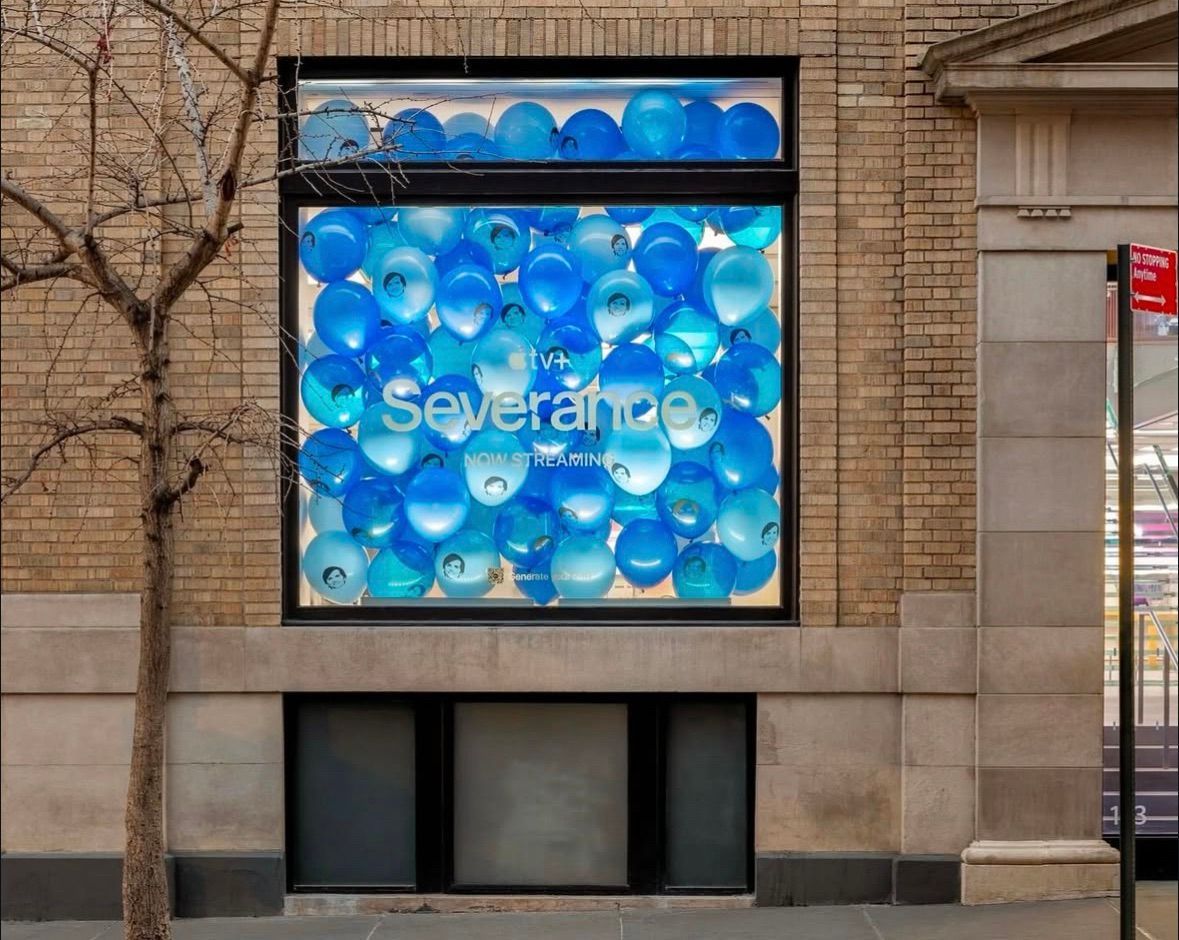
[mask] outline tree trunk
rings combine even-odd
[[[174,566],[173,501],[168,497],[173,413],[168,387],[166,342],[162,331],[149,339],[142,372],[144,430],[141,449],[140,484],[142,503],[143,542],[140,641],[132,751],[125,818],[126,837],[122,889],[125,939],[130,940],[171,940],[169,895],[166,876],[163,807],[165,724],[171,650],[170,619]]]

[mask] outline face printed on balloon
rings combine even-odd
[[[550,131],[549,138],[549,145],[551,149],[556,149],[560,141],[560,133],[558,128],[554,126]]]
[[[623,464],[619,462],[615,462],[611,469],[611,475],[615,481],[621,485],[629,481],[631,476],[629,469]]]
[[[554,227],[550,234],[553,240],[559,244],[567,244],[573,227],[567,223],[561,223]]]
[[[551,536],[547,535],[539,535],[532,543],[532,548],[534,552],[539,553],[543,551],[548,547],[553,544],[553,540]]]
[[[347,583],[347,574],[343,569],[337,566],[331,566],[323,570],[322,579],[326,586],[334,590],[342,588]]]
[[[624,317],[629,313],[631,306],[630,299],[624,294],[619,292],[611,295],[608,300],[607,304],[607,308],[610,315],[616,317]]]
[[[576,522],[577,518],[576,514],[573,509],[567,506],[561,506],[558,510],[558,514],[561,519],[566,522]]]
[[[407,596],[414,597],[423,597],[426,588],[421,584],[414,584],[407,589]]]
[[[702,431],[707,432],[713,430],[717,426],[719,419],[717,411],[712,408],[705,408],[700,414],[697,423],[697,427]],[[723,452],[723,445],[717,445],[721,447],[721,452]]]
[[[393,298],[401,298],[404,294],[406,286],[406,278],[401,274],[397,272],[390,272],[384,278],[382,284],[383,288],[388,295]]]
[[[496,225],[492,227],[490,239],[493,248],[497,251],[510,251],[515,245],[517,237],[517,233],[510,227],[506,225]]]
[[[332,402],[338,402],[341,397],[346,398],[354,394],[355,390],[352,386],[345,383],[335,385],[332,389],[331,394]]]
[[[779,527],[777,523],[771,522],[765,525],[761,534],[761,542],[763,546],[771,547],[777,542],[779,535]]]
[[[725,453],[725,446],[719,441],[714,441],[709,448],[709,453],[710,457],[715,458],[723,457]]]
[[[520,304],[510,303],[502,309],[500,317],[502,323],[506,326],[514,328],[523,324],[526,315],[524,309]]]
[[[493,311],[491,305],[485,302],[477,304],[472,315],[475,326],[480,327],[491,318]]]
[[[624,257],[629,251],[629,244],[624,236],[620,235],[616,235],[612,237],[610,244],[613,254],[617,257]]]
[[[684,573],[687,578],[691,580],[696,580],[701,579],[706,575],[707,566],[703,557],[698,555],[694,555],[685,559],[684,566]]]
[[[576,159],[579,154],[579,145],[576,139],[569,136],[567,136],[561,139],[560,148],[561,155],[567,159]]]
[[[430,453],[423,457],[420,463],[421,468],[426,469],[432,468],[441,469],[443,466],[443,461],[441,456],[435,453]]]
[[[316,238],[314,232],[310,231],[305,231],[301,238],[301,247],[308,250],[314,250],[316,243]]]
[[[735,345],[742,342],[746,342],[751,340],[751,335],[749,331],[743,328],[737,328],[730,332],[730,345]]]
[[[340,146],[340,151],[342,156],[350,156],[356,153],[359,149],[359,145],[356,140],[350,138],[344,139]]]
[[[476,382],[476,383],[481,384],[482,380],[482,370],[478,364],[472,364],[471,369],[472,376]]]
[[[460,555],[456,553],[449,553],[443,561],[443,571],[447,578],[454,580],[461,578],[465,571],[465,563]]]
[[[504,495],[507,491],[507,481],[501,477],[493,476],[487,479],[484,484],[484,491],[487,495],[496,497]]]

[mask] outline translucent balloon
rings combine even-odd
[[[471,598],[485,595],[492,587],[492,571],[502,575],[499,556],[493,541],[487,534],[471,529],[463,529],[440,544],[435,552],[434,569],[439,587],[447,597]]]
[[[494,330],[478,341],[471,359],[471,373],[482,393],[494,395],[512,393],[525,397],[535,381],[537,369],[537,357],[533,347],[524,336],[510,330]]]
[[[328,209],[317,214],[305,224],[301,233],[299,253],[302,265],[311,276],[322,282],[343,280],[360,268],[367,252],[368,232],[366,227],[357,215],[344,209]]]
[[[499,314],[493,326],[493,330],[510,330],[525,337],[535,346],[545,326],[546,321],[533,311],[529,309],[525,303],[518,284],[510,282],[501,285],[503,301]]]
[[[540,605],[547,605],[558,595],[552,583],[550,563],[545,562],[533,567],[516,567],[514,574],[515,585],[522,593]]]
[[[379,265],[386,253],[395,248],[405,247],[406,243],[399,231],[395,222],[382,220],[370,225],[368,233],[368,249],[361,268],[375,288],[380,285]]]
[[[298,344],[298,366],[300,371],[304,370],[314,361],[325,356],[334,355],[331,349],[320,339],[316,333],[312,332],[308,338]]]
[[[343,503],[339,498],[318,493],[312,493],[307,501],[307,514],[312,526],[317,533],[322,533],[330,531],[344,531],[345,527],[343,521]]]
[[[408,244],[432,255],[448,252],[458,245],[464,230],[466,211],[461,207],[404,207],[400,209],[398,220],[399,229]]]
[[[712,206],[686,206],[682,205],[673,207],[673,211],[678,215],[686,220],[694,222],[699,222],[704,220],[709,215],[712,210]]]
[[[310,364],[304,373],[300,385],[301,399],[308,412],[319,422],[329,427],[338,428],[348,427],[358,421],[364,410],[364,373],[354,360],[332,354],[316,360]]]
[[[553,586],[561,597],[572,599],[594,599],[606,596],[614,582],[615,570],[614,554],[605,540],[586,535],[578,535],[567,538],[558,545],[551,561],[550,569]]]
[[[664,91],[652,89],[636,93],[627,104],[623,114],[622,129],[626,142],[635,153],[646,158],[667,158],[683,144],[687,127],[687,118],[684,108],[674,96]]]
[[[697,246],[702,242],[704,228],[704,223],[686,218],[675,210],[679,207],[661,206],[656,209],[646,223],[648,228],[659,223],[668,223],[685,230]]]
[[[498,283],[490,270],[473,264],[464,264],[453,269],[442,278],[438,291],[436,307],[441,324],[459,340],[468,341],[476,339],[490,330],[495,317],[502,306],[502,296]]]
[[[754,342],[773,352],[778,349],[781,339],[781,324],[772,310],[767,308],[739,326],[728,327],[720,331],[721,337],[726,346],[732,346],[745,342]]]
[[[339,604],[352,603],[362,595],[365,589],[368,564],[368,558],[363,548],[342,531],[332,531],[317,535],[308,544],[303,554],[302,569],[305,577],[313,590],[326,599]]]
[[[408,246],[389,249],[376,263],[373,281],[373,294],[382,313],[396,323],[406,324],[419,321],[425,318],[435,299],[438,277],[434,264],[420,249]]]
[[[347,432],[333,427],[314,432],[302,445],[298,460],[300,473],[315,493],[341,497],[359,477],[362,461],[356,442]]]
[[[720,251],[710,262],[705,272],[702,291],[708,304],[723,325],[731,326],[743,324],[764,310],[773,295],[774,275],[767,258],[754,249],[742,246],[736,246]]]
[[[433,375],[438,378],[449,375],[469,376],[472,356],[476,344],[472,342],[463,342],[456,338],[445,328],[439,327],[430,333],[428,345],[433,361]]]
[[[671,445],[680,450],[688,450],[702,446],[712,439],[718,428],[722,411],[722,402],[715,388],[707,381],[697,375],[684,375],[673,380],[665,386],[663,394],[664,405],[660,408],[660,422]]]
[[[389,333],[369,350],[366,359],[369,370],[369,380],[378,390],[382,399],[415,400],[428,382],[433,369],[432,357],[427,343],[418,334],[407,331]]]
[[[771,494],[777,493],[781,480],[781,474],[771,465],[755,482],[755,486]]]
[[[760,250],[769,247],[777,240],[782,228],[782,211],[780,207],[768,206],[753,206],[754,218],[735,231],[727,233],[736,244]]]
[[[401,489],[387,477],[359,481],[344,497],[343,510],[344,529],[361,545],[372,548],[383,548],[392,544],[401,534],[405,528],[404,499]]]
[[[719,161],[721,158],[719,153],[714,148],[695,145],[685,145],[674,152],[673,158],[677,160],[690,161]]]
[[[367,577],[370,596],[380,598],[418,598],[426,595],[434,584],[433,553],[426,547],[413,541],[399,540],[377,553],[370,563]]]
[[[683,295],[684,302],[700,311],[712,313],[703,293],[703,280],[708,265],[719,252],[719,248],[706,248],[697,250],[696,265],[696,271],[692,283],[684,290]]]
[[[523,485],[529,469],[528,452],[515,435],[498,429],[488,428],[473,436],[463,454],[464,474],[469,491],[475,500],[486,506],[499,506],[511,499]]]
[[[650,217],[655,211],[655,207],[645,206],[607,206],[605,210],[610,217],[624,225],[638,224]]]
[[[435,258],[434,265],[439,277],[442,278],[460,265],[468,264],[482,267],[490,270],[493,266],[492,254],[484,246],[470,240],[464,236],[456,246],[445,254],[440,254]]]
[[[753,561],[739,561],[737,575],[733,593],[737,595],[748,595],[756,592],[768,584],[777,567],[777,559],[775,553],[771,551]]]
[[[637,417],[643,415],[652,407],[647,401],[658,401],[662,394],[664,374],[662,363],[658,355],[651,348],[633,343],[627,343],[618,346],[606,357],[599,371],[599,389],[613,397],[612,401],[620,405],[631,396],[635,396],[632,414]]]
[[[501,155],[496,145],[485,134],[465,133],[448,138],[445,147],[447,157],[457,162],[468,161],[493,161],[501,159]]]
[[[389,120],[382,133],[382,143],[393,148],[389,158],[404,161],[437,160],[442,159],[446,135],[440,120],[423,108],[412,107],[400,111]]]
[[[772,410],[780,402],[782,391],[782,369],[772,352],[755,343],[746,342],[733,345],[716,364],[715,380],[716,388],[724,402],[732,408],[760,416]]]
[[[762,423],[750,415],[727,407],[723,410],[720,427],[708,447],[710,465],[718,482],[727,489],[738,489],[753,485],[772,463],[773,447],[770,435]]]
[[[660,221],[645,227],[634,249],[635,268],[651,285],[656,292],[668,296],[678,294],[691,284],[696,270],[696,242],[681,226]]]
[[[525,210],[527,219],[532,227],[541,234],[563,244],[567,242],[573,227],[577,220],[581,210],[575,206],[544,206]]]
[[[656,493],[638,495],[619,490],[615,495],[614,506],[612,512],[612,519],[623,526],[636,519],[659,519],[656,503]]]
[[[625,230],[618,222],[606,215],[591,215],[580,220],[573,226],[568,245],[580,261],[582,277],[590,283],[609,271],[627,268],[631,254],[631,245]]]
[[[497,517],[494,526],[494,539],[500,554],[514,565],[532,568],[545,562],[551,558],[557,544],[558,522],[556,514],[547,503],[527,496],[520,496],[504,506]]]
[[[520,263],[519,282],[520,290],[528,306],[547,319],[557,317],[572,309],[581,296],[582,284],[580,263],[575,255],[563,245],[548,243],[533,249]]]
[[[592,285],[585,302],[594,327],[603,342],[614,345],[628,342],[636,338],[650,327],[654,313],[653,294],[650,286],[640,274],[626,270],[614,270],[603,274]]]
[[[565,466],[556,470],[552,477],[550,504],[556,509],[560,522],[572,531],[585,532],[591,531],[609,521],[614,499],[614,487],[607,472],[598,466]]]
[[[415,467],[421,452],[421,438],[416,431],[395,429],[397,425],[403,423],[405,417],[383,402],[378,402],[368,407],[361,418],[358,428],[358,442],[361,451],[370,464],[383,473],[398,477]]]
[[[688,538],[697,538],[708,531],[715,520],[719,505],[715,479],[707,467],[691,461],[682,461],[672,465],[665,480],[658,490],[656,504],[659,517],[675,534]]]
[[[480,412],[483,395],[471,379],[456,375],[447,375],[434,380],[424,391],[422,396],[424,417],[421,426],[425,439],[431,444],[445,452],[456,450],[464,446],[474,432],[472,418]]]
[[[676,539],[671,530],[660,521],[640,518],[629,522],[619,535],[615,545],[615,555],[619,571],[634,586],[645,589],[659,584],[670,574],[677,558],[678,551]]]
[[[338,281],[327,284],[315,299],[313,316],[317,335],[332,351],[345,356],[354,357],[361,355],[375,339],[380,327],[380,317],[376,301],[370,291],[362,285],[351,281]]]
[[[628,493],[639,495],[654,492],[666,478],[671,465],[671,451],[667,438],[657,425],[653,423],[650,427],[634,428],[625,425],[612,429],[605,440],[606,461],[611,477],[618,488]]]
[[[676,302],[662,312],[654,324],[654,337],[655,349],[667,370],[675,374],[684,375],[697,372],[711,363],[719,347],[718,323],[709,311],[697,308],[686,302]]]
[[[600,161],[613,159],[625,148],[625,142],[622,133],[614,119],[603,111],[591,108],[577,111],[567,119],[560,131],[558,154],[562,159]]]
[[[772,551],[780,538],[781,515],[779,505],[770,494],[760,489],[752,487],[732,493],[725,498],[720,507],[717,520],[717,531],[723,545],[739,560],[752,561]]]
[[[482,247],[492,260],[493,270],[498,274],[504,274],[516,269],[531,245],[531,230],[522,229],[517,219],[506,213],[489,210],[475,210],[467,218],[466,239]]]
[[[710,149],[716,147],[718,126],[723,113],[721,108],[710,100],[692,101],[685,106],[686,128],[684,139],[685,145],[693,145]]]
[[[459,475],[449,470],[434,468],[424,468],[416,473],[405,490],[404,507],[406,519],[414,531],[421,537],[431,542],[438,542],[449,537],[461,529],[467,518],[470,508],[470,498],[466,485]]]
[[[734,589],[737,573],[737,561],[723,546],[713,543],[691,543],[682,550],[676,562],[673,572],[673,583],[677,597],[697,599],[717,599],[728,597]]]
[[[568,430],[557,430],[548,420],[541,420],[538,428],[534,429],[530,423],[524,425],[518,433],[519,439],[543,462],[557,459],[573,450],[576,438],[576,432]],[[543,498],[549,498],[547,491]],[[534,466],[534,472],[538,469]]]
[[[777,121],[764,107],[752,102],[742,102],[727,109],[721,119],[717,131],[717,138],[722,156],[732,159],[771,159],[778,153],[781,136]]]
[[[321,161],[346,158],[370,147],[370,133],[367,118],[352,103],[344,99],[332,99],[321,104],[303,121],[299,136],[299,160]]]
[[[455,137],[464,134],[488,135],[492,129],[487,116],[474,112],[460,112],[446,119],[443,123],[443,129],[448,137]]]
[[[504,111],[496,124],[494,137],[497,147],[507,158],[522,160],[548,160],[553,154],[558,142],[559,132],[552,114],[540,104],[525,101],[513,104]]]

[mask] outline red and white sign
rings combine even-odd
[[[1131,310],[1136,313],[1146,313],[1176,316],[1179,311],[1179,286],[1177,280],[1179,265],[1176,251],[1142,245],[1130,244],[1130,276]]]

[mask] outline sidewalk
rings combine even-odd
[[[1057,940],[1114,940],[1117,936],[1117,899],[1086,900],[971,907],[944,905],[908,907],[867,906],[696,911],[653,910],[556,914],[391,914],[375,916],[189,920],[175,922],[175,940],[785,940]],[[1176,883],[1140,884],[1138,910],[1141,940],[1177,940]],[[117,940],[121,935],[116,922],[3,924],[2,940]]]

